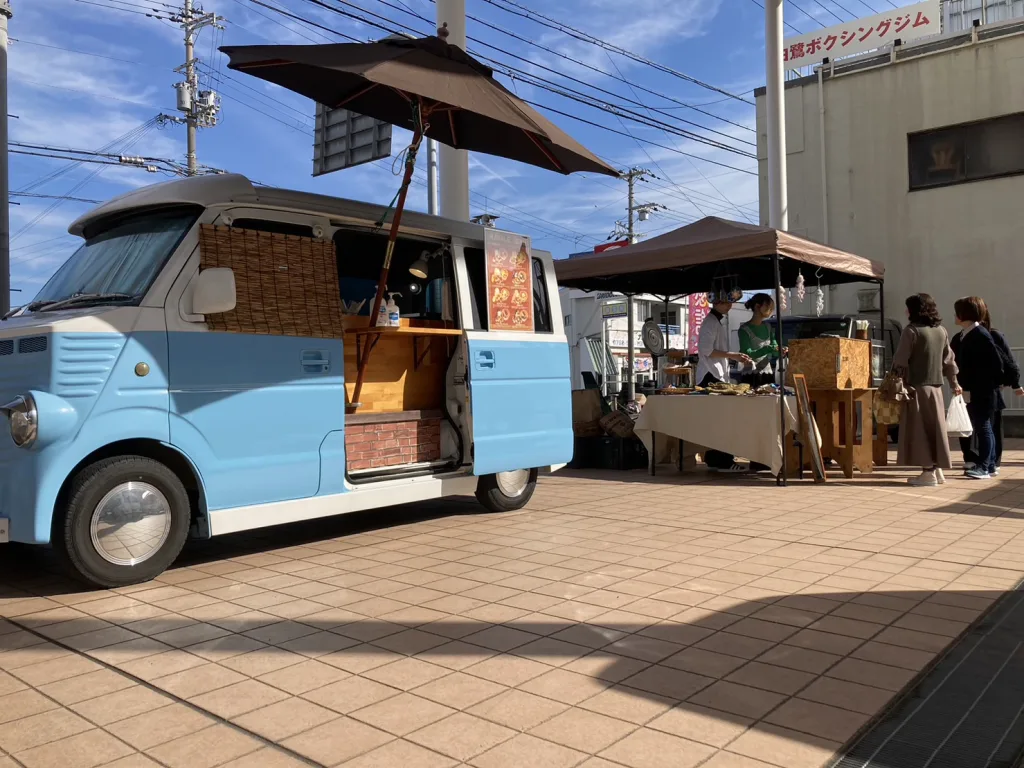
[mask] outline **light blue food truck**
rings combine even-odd
[[[532,496],[539,470],[564,466],[573,456],[569,356],[550,254],[538,251],[490,252],[487,228],[408,212],[394,250],[388,288],[397,312],[382,325],[368,316],[385,252],[384,207],[256,185],[240,175],[218,175],[178,180],[133,191],[86,213],[69,228],[84,241],[33,300],[0,323],[0,541],[51,546],[78,577],[95,586],[114,587],[152,579],[172,564],[190,536],[198,538],[442,497],[473,494],[490,511],[519,510]]]

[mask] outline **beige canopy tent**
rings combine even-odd
[[[882,282],[885,268],[879,263],[775,229],[710,217],[633,245],[596,254],[556,262],[556,274],[560,285],[588,290],[615,291],[627,294],[682,295],[711,291],[717,278],[732,277],[744,290],[765,289],[776,286],[776,259],[782,286],[793,286],[800,268],[809,283],[836,284],[854,282]]]
[[[884,327],[885,314],[884,295],[881,286],[884,276],[884,265],[780,230],[708,216],[694,223],[636,244],[592,255],[557,261],[555,266],[558,283],[563,286],[596,291],[613,291],[629,295],[648,294],[665,297],[667,306],[669,296],[693,294],[736,287],[746,290],[774,288],[778,307],[783,286],[793,286],[801,270],[809,283],[834,284],[857,282],[871,282],[880,284],[880,325]],[[786,412],[784,399],[780,394],[780,425],[785,434]],[[776,313],[776,335],[781,345],[785,343],[780,316]],[[781,358],[780,371],[784,381],[785,358]],[[786,463],[786,441],[782,440],[784,467]],[[777,480],[786,485],[784,469]]]

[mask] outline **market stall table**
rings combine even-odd
[[[780,434],[779,398],[775,396],[663,395],[649,396],[635,424],[634,431],[647,448],[650,459],[650,472],[654,474],[656,459],[654,451],[656,434],[663,434],[703,448],[718,450],[768,466],[775,476],[783,469],[782,441]],[[787,432],[796,431],[796,398],[788,395],[785,400]]]

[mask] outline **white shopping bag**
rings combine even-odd
[[[966,405],[963,397],[959,395],[952,397],[947,413],[947,434],[951,437],[970,437],[973,433],[973,428],[968,414]]]

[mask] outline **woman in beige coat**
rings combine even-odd
[[[927,294],[916,294],[906,300],[909,323],[903,331],[893,362],[893,370],[902,377],[910,396],[904,407],[900,423],[898,465],[922,467],[922,473],[908,482],[913,486],[934,486],[945,482],[943,470],[952,468],[942,386],[944,377],[954,391],[959,391],[955,358],[933,298]]]

